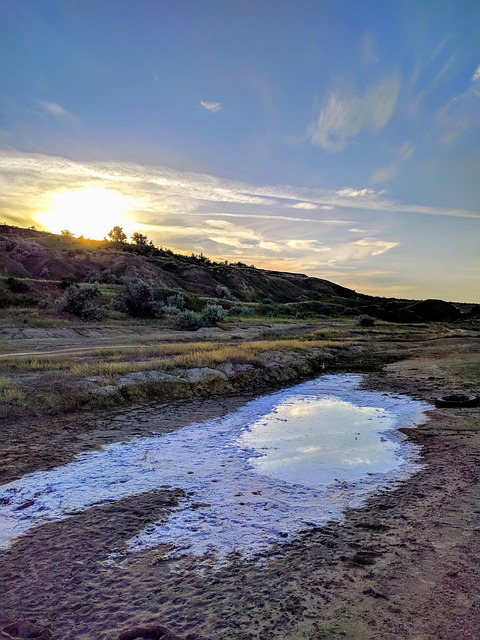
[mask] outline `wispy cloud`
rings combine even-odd
[[[290,240],[286,242],[287,247],[303,252],[308,252],[320,253],[331,252],[331,248],[322,244],[316,240]]]
[[[405,142],[401,147],[394,152],[392,162],[387,165],[387,166],[377,169],[372,176],[371,181],[375,183],[382,183],[391,180],[397,173],[401,166],[409,160],[415,151],[415,146],[410,142]]]
[[[222,104],[219,102],[213,102],[201,100],[199,104],[203,108],[208,111],[215,113],[219,112],[222,108]]]
[[[253,219],[269,221],[288,222],[303,222],[319,224],[330,224],[334,225],[339,224],[349,224],[349,222],[341,220],[328,220],[313,218],[268,214],[235,213],[227,212],[214,212],[210,211],[207,213],[191,213],[189,215],[205,217],[205,215],[212,216]]]
[[[367,64],[377,64],[379,61],[379,56],[377,50],[377,42],[375,36],[372,32],[366,32],[362,38],[360,46],[360,51],[363,62]]]
[[[48,115],[72,121],[76,119],[75,116],[59,104],[55,102],[51,101],[46,101],[40,100],[39,105],[44,113]]]
[[[308,202],[298,202],[294,204],[293,203],[292,208],[308,210],[313,210],[317,209],[319,205],[314,203]]]
[[[480,126],[480,64],[473,74],[468,85],[463,93],[455,96],[451,99],[437,112],[436,119],[437,128],[442,131],[441,142],[448,144],[453,142],[461,135],[468,130]]]
[[[311,126],[309,131],[310,139],[313,144],[329,151],[340,151],[364,129],[378,131],[385,127],[393,114],[400,90],[399,79],[386,77],[376,85],[365,91],[362,95],[350,94],[342,94],[334,92],[330,94],[317,119]]]
[[[211,175],[178,171],[163,167],[126,163],[104,162],[78,162],[56,156],[3,152],[0,156],[0,204],[7,215],[16,210],[34,216],[34,212],[42,210],[52,193],[61,189],[70,189],[93,186],[115,189],[138,202],[137,213],[139,219],[155,221],[165,215],[186,213],[201,213],[205,211],[224,211],[227,205],[233,208],[231,215],[242,213],[249,216],[281,216],[279,212],[290,207],[292,212],[298,209],[295,204],[308,202],[319,206],[307,218],[326,224],[344,224],[346,219],[345,210],[353,211],[400,213],[480,219],[480,212],[413,204],[400,203],[385,197],[384,192],[366,188],[345,187],[339,190],[311,189],[287,186],[259,186],[221,179]],[[330,220],[325,220],[322,210],[334,207],[337,214]]]

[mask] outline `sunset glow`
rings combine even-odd
[[[52,195],[50,207],[38,215],[38,222],[48,230],[54,233],[59,233],[66,228],[75,235],[95,239],[103,239],[115,225],[120,225],[127,234],[131,233],[135,226],[128,217],[129,199],[115,191],[96,187],[56,192]]]

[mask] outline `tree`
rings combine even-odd
[[[68,238],[73,238],[75,234],[68,230],[69,229],[64,229],[61,231],[61,235]]]
[[[143,255],[147,255],[152,253],[147,236],[143,234],[138,232],[134,232],[131,237],[133,247],[135,252]]]
[[[138,232],[134,232],[131,237],[132,242],[139,247],[146,247],[148,243],[148,239],[147,236]]]
[[[107,235],[111,242],[120,243],[118,244],[123,244],[127,241],[127,237],[123,230],[120,226],[116,225],[112,229]]]

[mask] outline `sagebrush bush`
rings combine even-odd
[[[214,326],[225,319],[226,311],[219,305],[210,303],[205,306],[201,313],[201,319],[204,326]]]
[[[237,316],[250,317],[255,315],[255,310],[251,307],[239,305],[235,305],[228,310],[228,316],[239,317]]]
[[[167,304],[163,306],[163,313],[167,315],[176,315],[180,313],[182,311],[176,306]]]
[[[166,304],[167,306],[176,307],[178,311],[179,310],[181,311],[185,309],[186,303],[185,297],[181,294],[173,294],[175,295],[168,296],[166,299]]]
[[[196,330],[204,326],[202,321],[202,317],[200,313],[189,310],[179,312],[176,317],[174,326],[178,329],[183,330]]]
[[[135,317],[146,318],[163,317],[163,304],[155,300],[153,289],[150,284],[139,278],[136,278],[126,282],[119,293],[113,300],[112,305],[114,309],[121,311]]]
[[[358,320],[358,324],[363,327],[373,327],[375,324],[375,318],[369,315],[361,315]]]
[[[219,284],[216,288],[216,296],[219,298],[231,301],[236,301],[235,297],[227,286]]]
[[[86,321],[96,321],[101,320],[104,316],[104,311],[99,305],[102,299],[98,284],[84,284],[80,285],[73,285],[66,289],[62,295],[55,301],[55,306],[61,311],[75,315]]]

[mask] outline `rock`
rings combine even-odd
[[[121,377],[117,383],[117,387],[121,394],[128,399],[134,401],[142,401],[146,399],[165,400],[190,397],[192,394],[190,383],[186,379],[168,374],[158,371],[145,371],[126,374]]]
[[[25,639],[49,640],[52,636],[52,632],[46,627],[41,626],[34,622],[19,620],[18,619],[11,622],[2,628],[2,635],[6,635],[6,637],[11,637]]]
[[[147,626],[140,626],[124,631],[118,636],[118,640],[134,640],[138,639],[153,640],[178,640],[179,636],[175,635],[161,625],[151,625]]]
[[[233,364],[230,362],[226,362],[219,365],[218,365],[217,369],[222,372],[229,378],[234,376],[235,374],[235,370]]]
[[[227,380],[227,375],[220,370],[204,367],[200,368],[194,368],[186,370],[185,378],[191,383],[207,383],[218,380]]]
[[[117,385],[120,388],[127,387],[131,385],[155,382],[167,382],[174,383],[179,381],[179,378],[159,371],[151,370],[153,371],[145,371],[129,373],[124,375],[118,380]]]

